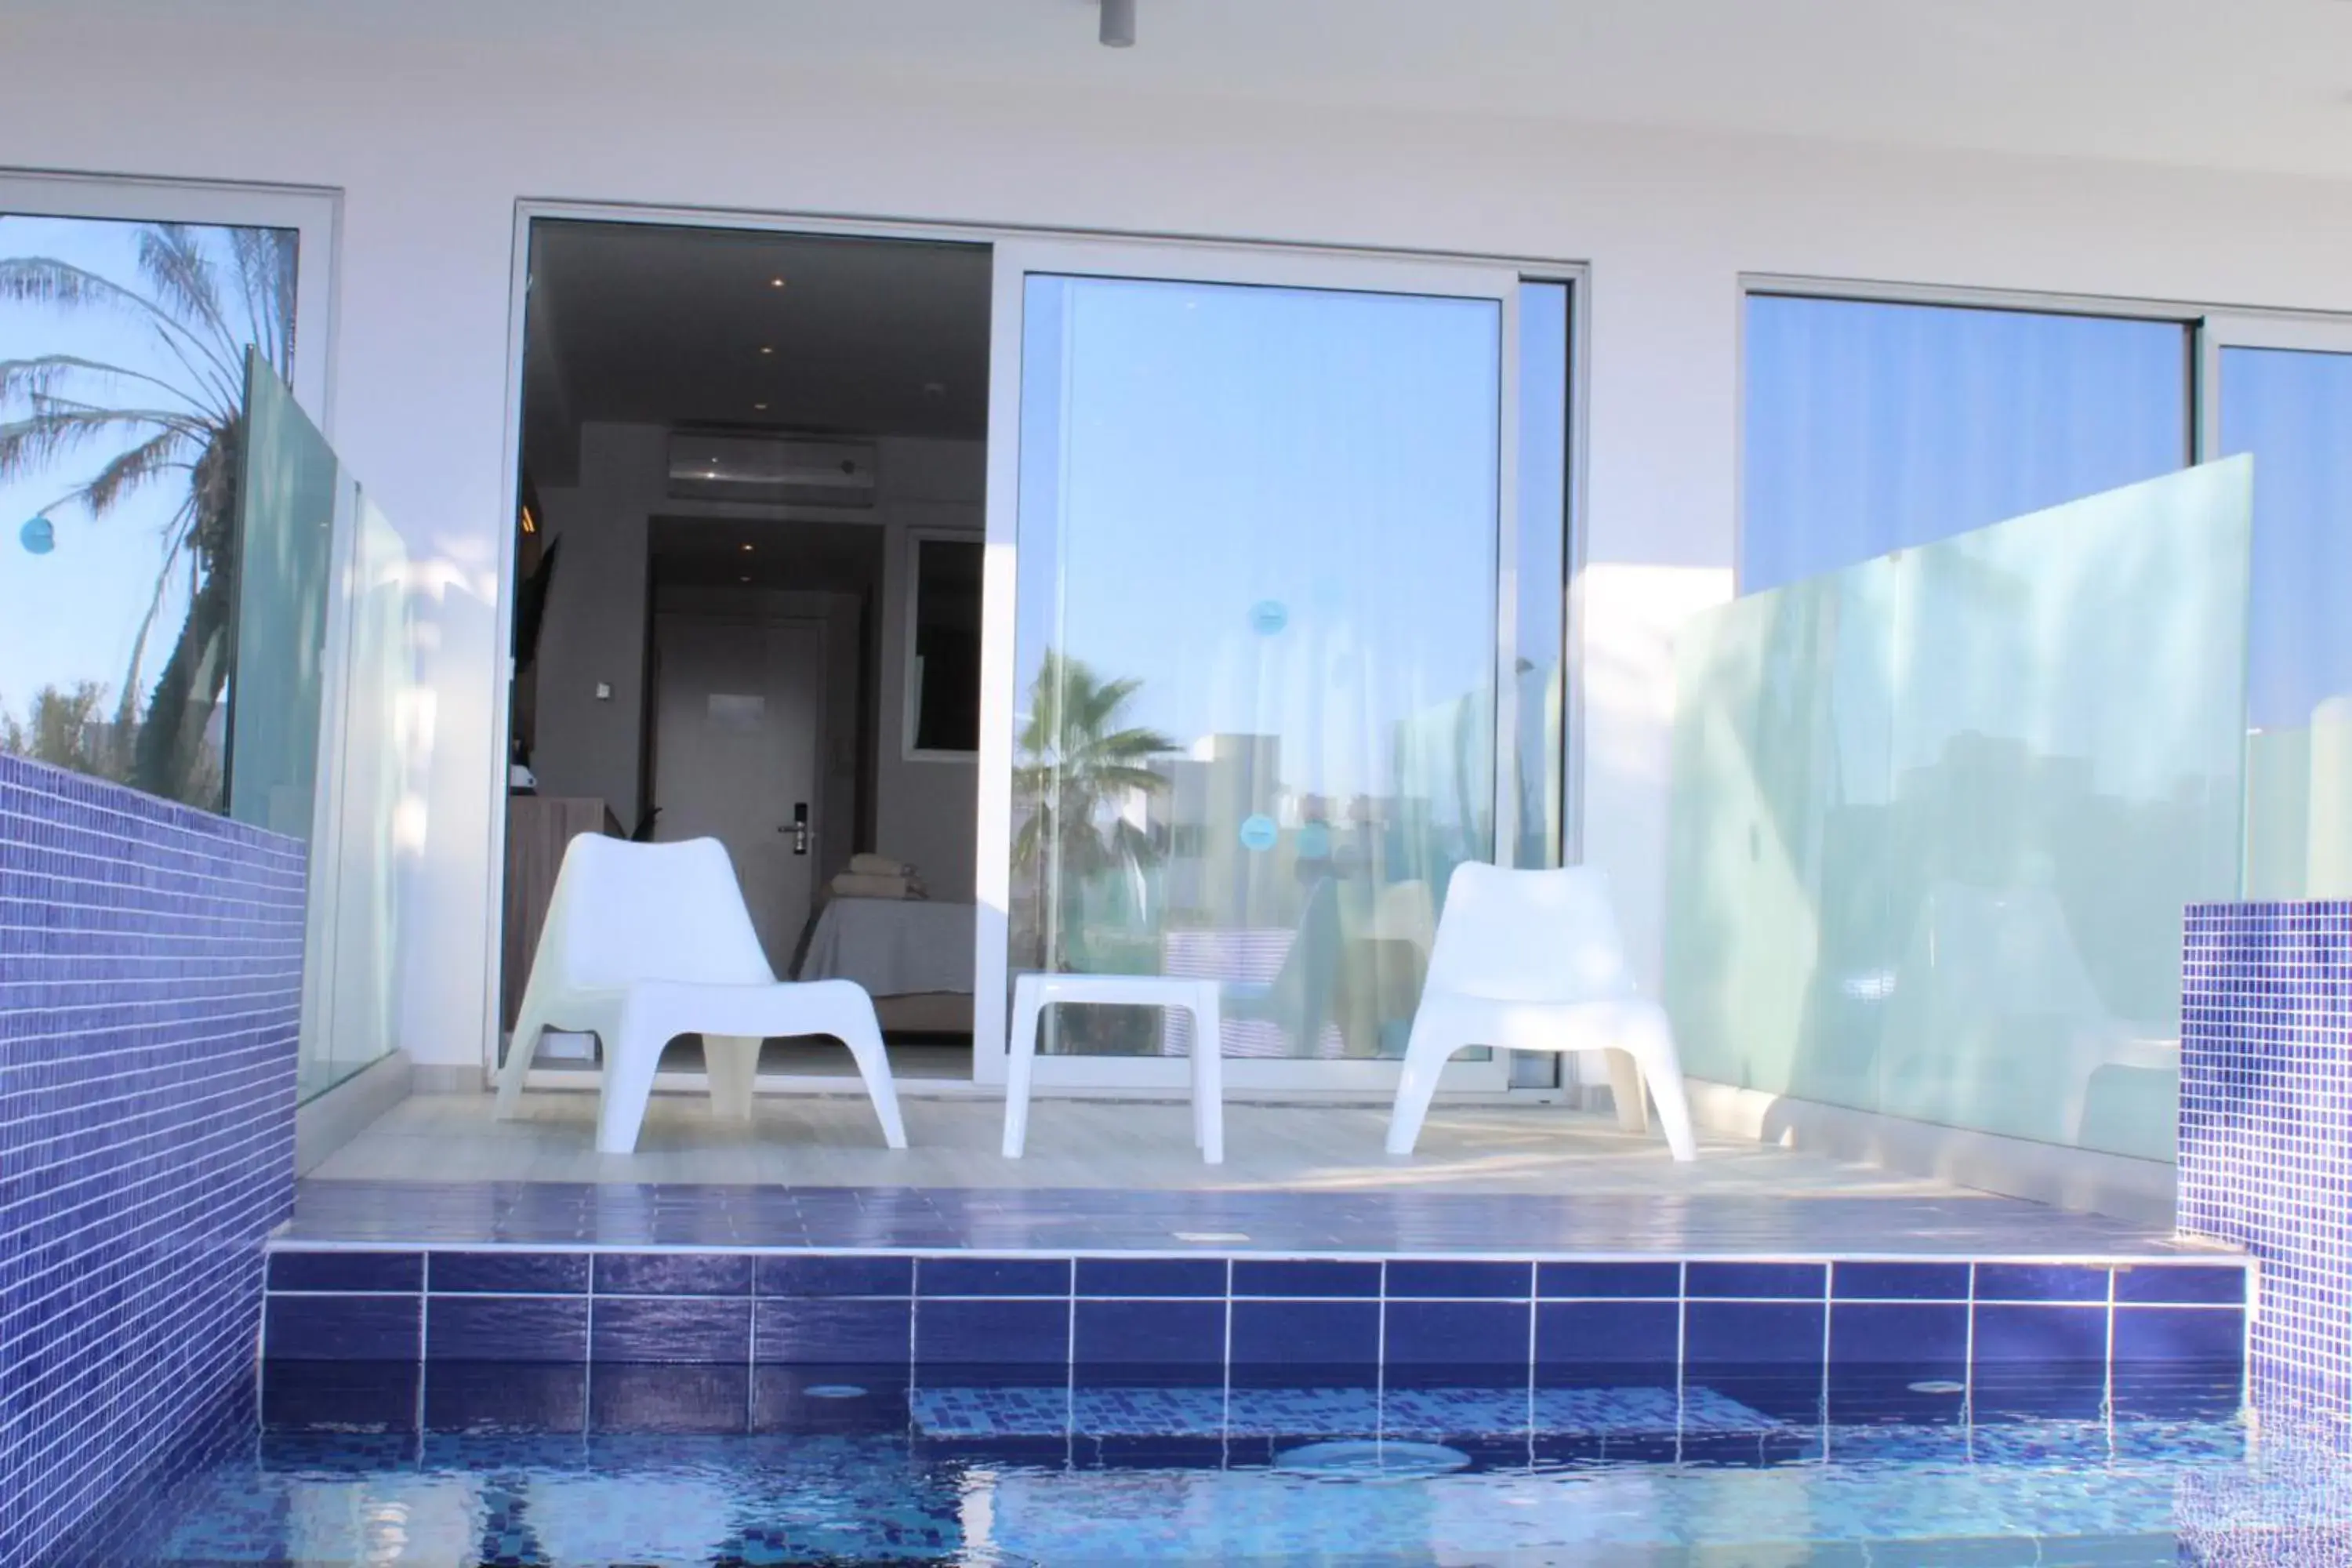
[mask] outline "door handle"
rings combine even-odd
[[[811,831],[808,803],[799,802],[794,805],[793,821],[789,826],[779,826],[778,832],[791,834],[793,841],[792,852],[796,856],[805,856],[809,853]]]

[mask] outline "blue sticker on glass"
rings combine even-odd
[[[54,523],[45,516],[35,516],[21,526],[19,538],[23,547],[29,552],[36,555],[44,555],[53,552],[56,542]]]
[[[1241,824],[1238,836],[1242,846],[1252,851],[1262,851],[1271,848],[1277,840],[1277,827],[1273,818],[1264,814],[1253,814]]]
[[[1263,600],[1253,605],[1250,612],[1251,624],[1254,630],[1261,636],[1275,635],[1284,630],[1287,624],[1288,613],[1286,605],[1277,600]]]
[[[1300,859],[1316,860],[1328,858],[1331,852],[1331,831],[1328,825],[1320,822],[1309,822],[1300,826],[1296,838],[1297,854]]]

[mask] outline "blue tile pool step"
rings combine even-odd
[[[278,1245],[270,1253],[262,1353],[267,1363],[503,1367],[883,1367],[931,1384],[1286,1388],[1308,1381],[1391,1389],[1706,1388],[1780,1415],[1799,1402],[1866,1418],[1927,1415],[1956,1401],[2035,1415],[2233,1410],[2242,1398],[2253,1273],[2239,1259],[2027,1261],[1078,1256],[487,1248],[433,1250]]]

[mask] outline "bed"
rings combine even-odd
[[[839,977],[857,982],[873,996],[878,1019],[886,1033],[968,1033],[971,1032],[975,905],[938,900],[834,898],[825,904],[814,922],[795,976],[803,981]]]

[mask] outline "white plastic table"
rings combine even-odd
[[[1221,1010],[1216,981],[1165,976],[1030,973],[1019,975],[1014,984],[1003,1154],[1007,1159],[1019,1159],[1024,1152],[1039,1025],[1045,1007],[1058,1003],[1134,1005],[1186,1009],[1192,1015],[1192,1082],[1195,1142],[1208,1164],[1223,1163]]]

